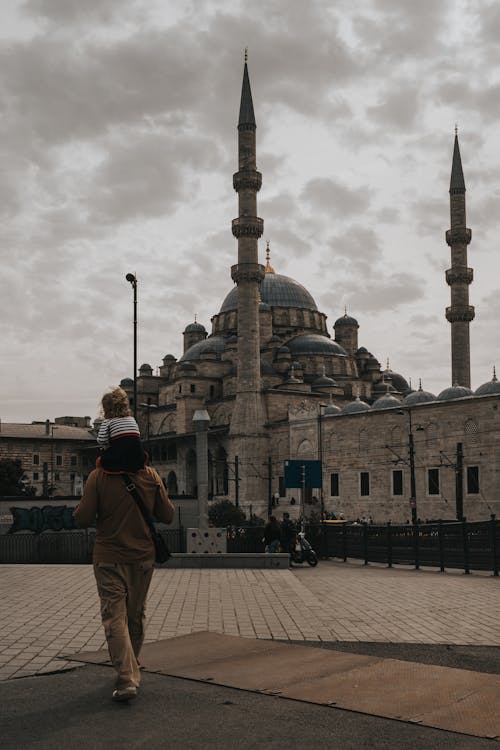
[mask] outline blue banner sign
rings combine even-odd
[[[288,460],[284,462],[284,479],[286,488],[322,488],[322,477],[321,462],[318,460]]]

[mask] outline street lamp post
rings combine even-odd
[[[416,490],[415,467],[415,457],[414,440],[411,408],[407,408],[409,420],[408,445],[410,476],[410,505],[412,521],[414,525],[417,521],[417,509]],[[396,413],[404,415],[405,411],[401,410]],[[416,430],[422,429],[419,425]]]
[[[197,480],[198,488],[198,528],[208,528],[208,429],[210,421],[210,417],[208,413],[205,409],[198,409],[194,411],[193,420],[196,437]]]
[[[127,273],[125,279],[132,285],[133,291],[133,340],[134,344],[133,365],[133,370],[134,374],[133,379],[134,387],[134,401],[133,406],[134,418],[137,419],[137,278],[135,274]]]
[[[320,518],[322,522],[324,519],[324,505],[323,482],[323,451],[322,428],[322,423],[323,411],[327,406],[327,404],[319,404],[318,421],[318,457],[320,464],[321,475],[320,500]]]

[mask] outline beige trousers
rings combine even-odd
[[[94,563],[94,570],[101,607],[101,615],[111,661],[117,673],[116,686],[120,688],[130,686],[138,687],[140,682],[138,659],[144,639],[145,603],[153,572],[153,564]]]

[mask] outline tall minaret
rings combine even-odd
[[[469,305],[469,286],[473,278],[473,269],[467,267],[467,246],[471,240],[471,230],[466,227],[466,217],[465,184],[460,154],[457,130],[456,128],[450,186],[450,207],[451,227],[446,233],[446,240],[451,250],[451,268],[446,271],[446,280],[451,289],[451,306],[446,308],[446,318],[451,324],[451,357],[452,361],[451,384],[470,387],[470,347],[469,324],[474,318],[474,307]]]
[[[238,287],[238,347],[237,386],[235,404],[231,418],[230,433],[233,438],[233,450],[239,461],[239,500],[243,505],[267,500],[261,485],[267,448],[267,438],[264,427],[266,420],[260,373],[259,286],[265,275],[265,268],[258,263],[258,240],[263,232],[263,220],[257,217],[257,194],[262,184],[262,176],[256,169],[256,126],[245,50],[245,60],[238,127],[239,171],[233,175],[233,185],[238,194],[239,202],[239,217],[232,222],[232,232],[238,242],[238,263],[231,268],[231,275]]]

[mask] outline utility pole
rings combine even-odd
[[[457,443],[456,456],[455,478],[456,488],[456,516],[459,521],[463,520],[463,447],[462,443]]]
[[[235,485],[235,506],[238,507],[239,505],[239,461],[238,456],[235,456],[234,463]]]

